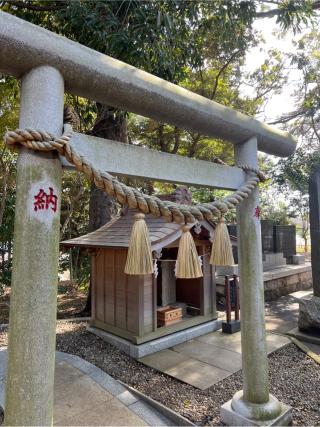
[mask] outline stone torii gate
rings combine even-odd
[[[0,12],[0,72],[21,79],[20,128],[39,128],[59,136],[63,133],[63,113],[64,91],[168,123],[212,137],[217,137],[234,144],[236,163],[257,167],[257,150],[279,156],[288,156],[294,152],[296,144],[292,137],[247,116],[156,77],[3,12]],[[18,159],[12,296],[11,300],[5,421],[7,425],[51,425],[52,419],[54,372],[57,280],[62,164],[55,152],[41,153],[21,148]],[[290,422],[290,409],[269,394],[264,319],[264,303],[260,223],[254,212],[259,203],[258,188],[237,208],[241,291],[241,304],[243,380],[243,390],[236,393],[233,399],[221,408],[222,421],[229,425],[284,425]],[[189,159],[75,133],[70,142],[98,168],[119,175],[220,188],[237,189],[246,181],[246,174],[242,169]],[[50,190],[51,209],[35,210],[34,197],[41,191]]]

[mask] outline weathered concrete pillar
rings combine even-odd
[[[236,393],[232,400],[222,406],[221,413],[222,421],[228,425],[255,425],[263,420],[263,425],[270,425],[276,420],[276,425],[288,425],[291,416],[289,408],[282,406],[276,398],[269,394],[267,354],[265,332],[264,307],[264,291],[262,261],[261,230],[260,225],[259,191],[257,187],[239,206],[237,210],[237,226],[240,287],[241,331],[242,355],[243,390]],[[237,164],[247,164],[257,168],[257,139],[252,137],[249,141],[235,146],[235,156]]]
[[[20,149],[17,168],[17,181],[12,288],[9,331],[8,366],[5,411],[5,424],[14,426],[51,425],[52,420],[55,350],[56,304],[57,290],[61,187],[61,164],[55,153],[39,154],[26,149]],[[33,69],[23,77],[21,91],[20,128],[30,127],[39,128],[58,135],[62,133],[63,120],[64,82],[59,72],[52,67],[44,66]]]

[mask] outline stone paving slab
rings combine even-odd
[[[274,333],[267,333],[266,337],[267,347],[267,351],[268,355],[277,350],[283,347],[291,342],[289,338],[285,337],[285,336]]]
[[[211,334],[207,334],[203,336],[197,338],[196,340],[201,342],[204,343],[209,344],[220,347],[224,349],[233,351],[239,353],[241,353],[241,336],[240,332],[239,332],[232,334],[224,334],[220,332],[221,333]]]
[[[184,382],[202,390],[206,389],[214,384],[231,375],[231,372],[224,370],[200,361],[190,358],[180,363],[174,367],[164,372],[169,375]]]
[[[57,352],[56,357],[55,387],[54,400],[54,425],[69,426],[133,426],[156,425],[162,426],[179,425],[190,425],[191,423],[172,411],[165,411],[165,407],[158,407],[147,402],[141,394],[137,395],[133,392],[101,370],[93,365],[76,356]],[[0,351],[0,405],[4,407],[4,398],[5,378],[7,351],[3,347]]]
[[[216,331],[175,346],[170,349],[155,353],[146,357],[139,359],[139,361],[162,372],[202,390],[206,389],[237,371],[241,369],[242,365],[241,356],[241,333],[229,334],[225,334],[219,331]],[[282,347],[291,341],[282,335],[268,333],[267,336],[267,348],[268,354]]]
[[[233,373],[241,369],[241,355],[238,353],[231,350],[226,349],[219,346],[205,343],[194,340],[192,340],[185,343],[173,347],[173,350],[189,357],[200,361],[223,370]],[[221,334],[221,332],[217,332],[217,334]]]
[[[208,334],[202,337],[197,338],[196,340],[202,342],[216,346],[242,354],[241,353],[241,333],[239,332],[231,335],[220,333],[212,334]],[[289,343],[290,341],[289,339],[281,335],[275,334],[267,333],[266,338],[267,346],[267,350],[268,354]]]
[[[142,363],[155,369],[159,371],[166,372],[170,369],[173,368],[182,362],[189,359],[188,356],[179,353],[170,349],[166,349],[144,357],[138,360],[142,362]]]
[[[241,368],[241,332],[230,335],[216,331],[200,336],[181,344],[176,345],[167,350],[161,351],[140,359],[139,360],[143,363],[182,381],[201,389],[206,389]],[[267,350],[269,354],[289,343],[290,339],[278,334],[284,334],[288,332],[297,325],[299,310],[299,299],[305,297],[313,292],[309,290],[307,291],[299,291],[282,297],[277,300],[266,303],[266,330],[272,333],[267,333]],[[226,316],[222,312],[221,316]]]
[[[230,375],[230,372],[213,366],[191,358],[188,356],[177,352],[171,349],[167,349],[140,359],[141,362],[146,365],[196,387],[200,389],[206,389],[209,383],[212,385]]]

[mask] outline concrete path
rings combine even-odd
[[[298,322],[299,310],[299,299],[309,295],[313,293],[311,289],[306,291],[298,291],[282,297],[274,301],[267,302],[265,305],[266,326],[266,330],[269,332],[281,333],[285,334],[297,326]]]
[[[241,369],[241,337],[240,332],[231,335],[216,331],[191,340],[167,349],[139,359],[143,363],[195,387],[204,390]],[[311,293],[311,291],[300,291],[280,298],[277,300],[266,304],[267,349],[269,354],[289,343],[290,339],[278,334],[284,334],[288,332],[297,325],[299,307],[298,302],[300,298]]]
[[[139,396],[135,394],[100,369],[78,357],[57,351],[54,404],[54,425],[65,426],[139,426],[152,425],[162,426],[177,425],[190,425],[191,423],[169,410],[160,405],[156,407],[152,406]],[[4,380],[7,354],[6,349],[0,349],[0,406],[4,407]]]

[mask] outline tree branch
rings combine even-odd
[[[299,110],[287,114],[274,121],[270,122],[268,122],[269,125],[282,124],[286,123],[298,117],[305,115],[306,111],[304,110]]]
[[[235,58],[241,51],[240,49],[236,51],[235,51],[228,60],[219,71],[215,79],[214,84],[210,98],[211,100],[215,97],[218,86],[219,80],[220,77],[225,70]]]
[[[53,5],[49,3],[48,6],[45,6],[34,4],[34,2],[25,2],[21,0],[7,0],[3,3],[6,3],[12,6],[22,9],[26,9],[34,11],[40,11],[38,12],[45,11],[54,11],[59,10],[65,7],[66,5],[65,1]]]
[[[4,215],[6,204],[7,198],[8,186],[9,170],[6,170],[3,176],[2,183],[2,197],[0,203],[0,227],[2,224]]]
[[[163,152],[167,152],[167,145],[165,141],[164,130],[164,124],[160,123],[157,130],[158,141],[160,146],[160,150]]]
[[[263,98],[272,90],[277,88],[278,82],[273,82],[269,87],[265,88],[266,89],[259,93],[257,93],[257,94],[253,99],[254,102],[258,101],[259,99]]]
[[[180,144],[180,131],[178,127],[176,125],[174,128],[174,146],[171,152],[172,154],[176,154],[179,148]]]
[[[273,18],[271,17],[282,15],[280,14],[284,11],[279,8],[275,8],[277,9],[271,9],[267,11],[257,12],[255,15],[256,18]],[[314,1],[311,5],[312,10],[315,10],[320,9],[320,1]]]
[[[61,228],[61,235],[63,235],[64,234],[69,223],[73,214],[76,203],[77,203],[83,194],[84,193],[84,189],[79,172],[78,173],[78,177],[79,189],[77,193],[71,201],[68,214]]]
[[[201,136],[198,132],[196,135],[190,134],[191,137],[193,141],[190,148],[189,147],[188,157],[193,157],[195,154],[197,150],[199,141],[201,137]]]

